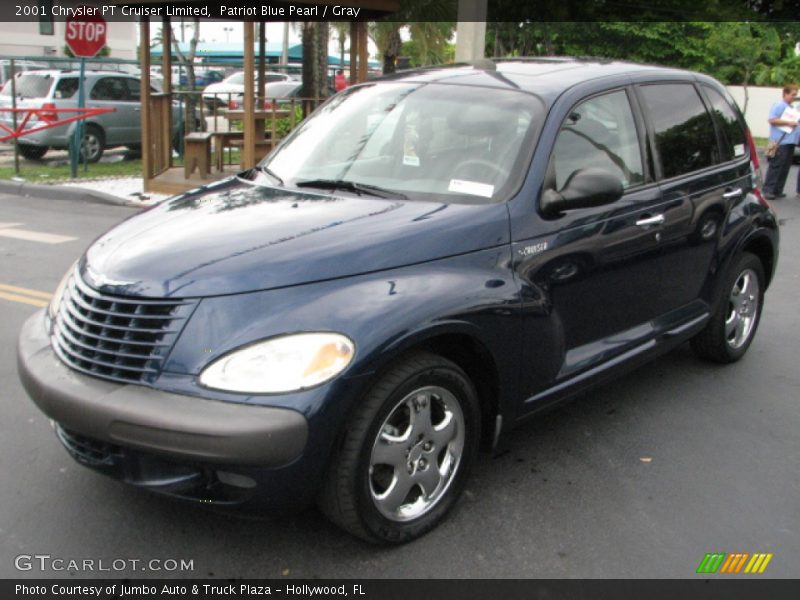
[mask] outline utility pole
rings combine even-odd
[[[457,16],[457,34],[455,58],[456,62],[471,62],[485,57],[486,20],[487,14],[487,0],[459,0]]]

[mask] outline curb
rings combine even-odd
[[[94,190],[74,186],[42,185],[12,181],[0,181],[0,193],[29,197],[34,197],[52,200],[73,200],[130,207],[141,207],[140,204],[109,194]]]

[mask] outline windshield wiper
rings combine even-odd
[[[298,187],[312,187],[335,190],[340,189],[350,191],[360,195],[364,193],[382,198],[394,198],[407,199],[407,196],[399,192],[377,186],[350,181],[344,180],[322,179],[315,179],[313,180],[300,181],[295,184]]]

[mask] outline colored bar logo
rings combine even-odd
[[[696,570],[697,574],[763,574],[773,557],[773,553],[707,553]]]

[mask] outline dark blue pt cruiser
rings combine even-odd
[[[79,463],[134,485],[199,503],[256,508],[266,514],[316,501],[326,515],[349,532],[371,541],[398,544],[422,535],[440,522],[459,497],[479,448],[489,448],[519,421],[690,340],[700,357],[730,363],[742,357],[753,340],[778,254],[777,218],[759,191],[758,159],[743,117],[723,85],[702,74],[616,62],[523,58],[413,71],[346,89],[317,110],[257,167],[221,182],[177,196],[127,220],[94,242],[63,280],[49,309],[27,320],[18,342],[19,373],[29,395],[53,422],[60,441]]]

